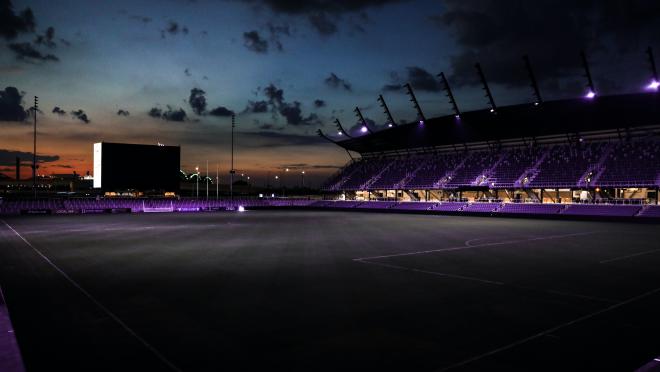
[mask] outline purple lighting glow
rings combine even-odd
[[[424,121],[422,120],[420,120],[419,123],[419,125],[424,125]]]
[[[592,99],[596,96],[596,93],[592,90],[590,90],[585,96],[585,98]]]
[[[655,79],[651,81],[651,82],[647,87],[647,89],[652,90],[659,90],[660,86],[660,82],[659,82]]]
[[[362,126],[360,130],[362,133],[366,133],[368,129],[367,128],[366,126]]]
[[[342,136],[343,134],[340,130],[338,133],[339,136]]]

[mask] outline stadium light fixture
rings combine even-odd
[[[377,100],[380,104],[384,111],[388,119],[388,127],[392,127],[396,125],[395,121],[384,99],[382,95],[379,95],[378,99]]]
[[[343,134],[340,130],[338,133],[339,136],[343,135]]]
[[[440,77],[443,83],[445,91],[456,117],[460,116],[461,113],[459,109],[452,91],[448,81],[443,71],[441,73],[436,75]]]
[[[585,75],[584,75],[587,79],[587,86],[588,90],[586,94],[585,93],[585,98],[590,99],[592,99],[596,97],[596,89],[595,89],[586,55],[584,51],[581,51],[581,57],[584,69],[585,69]]]
[[[414,104],[413,105],[417,112],[419,120],[421,121],[425,121],[425,117],[421,108],[418,101],[417,100],[412,87],[409,82],[404,85],[407,91],[407,93],[410,97],[410,101]]]
[[[655,63],[653,52],[651,47],[649,46],[647,50],[651,72],[652,78],[650,83],[647,87],[648,90],[653,90],[657,91],[660,87],[660,79],[659,79]]]
[[[238,212],[245,212],[245,210],[244,205],[243,207],[242,205],[238,207]]]
[[[493,96],[491,92],[485,76],[481,67],[480,63],[476,63],[475,66],[481,82],[482,84],[482,88],[485,92],[485,97],[489,99],[488,100],[490,105],[490,112],[494,114],[497,108]]]
[[[424,124],[424,120],[420,120],[419,123],[420,126],[423,126]]]
[[[367,122],[364,118],[359,107],[355,107],[354,111],[360,123],[362,123],[361,132],[364,133],[368,132],[369,134],[373,133],[369,128],[367,124]]]

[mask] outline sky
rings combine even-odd
[[[437,74],[445,72],[462,112],[488,107],[474,65],[480,62],[498,106],[530,102],[533,98],[522,56],[528,54],[545,100],[579,97],[587,90],[579,51],[585,51],[598,95],[640,92],[652,77],[646,51],[649,46],[660,53],[660,2],[648,0],[604,1],[400,0],[125,0],[103,1],[63,0],[0,0],[0,172],[13,176],[16,155],[24,159],[23,176],[28,177],[32,148],[32,100],[39,95],[38,150],[41,174],[92,171],[92,143],[101,141],[181,145],[183,170],[190,172],[198,165],[204,170],[208,160],[212,174],[218,166],[224,176],[229,171],[231,114],[236,114],[236,169],[257,179],[290,168],[289,185],[298,182],[293,175],[305,171],[308,182],[316,185],[351,159],[343,149],[315,135],[318,128],[331,137],[336,136],[335,119],[354,132],[359,126],[353,110],[357,105],[373,128],[384,131],[387,119],[376,99],[382,93],[396,122],[412,122],[417,116],[402,85],[411,82],[426,118],[452,113]]]

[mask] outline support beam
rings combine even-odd
[[[317,135],[322,138],[333,143],[337,143],[335,141],[330,138],[321,131],[321,129],[317,129]]]
[[[484,90],[486,94],[485,97],[487,97],[489,101],[490,107],[490,112],[495,113],[497,109],[493,96],[491,92],[484,74],[482,69],[480,63],[476,63],[475,68],[476,68]]]
[[[389,122],[387,127],[397,126],[397,125],[382,95],[379,95],[378,101],[383,109],[386,115]]]
[[[649,46],[647,50],[648,57],[651,70],[652,79],[650,83],[647,88],[650,89],[655,90],[657,91],[660,87],[660,80],[659,80],[655,62],[652,48]]]
[[[437,75],[441,78],[443,83],[446,94],[449,99],[449,103],[452,105],[452,109],[456,118],[459,119],[461,114],[461,113],[458,106],[450,86],[444,72],[441,72],[441,73]]]
[[[422,123],[426,122],[426,119],[418,102],[414,93],[412,86],[408,83],[406,83],[405,86],[407,90],[407,94],[411,97],[410,101],[411,101],[418,114],[418,118],[420,119]]]
[[[528,55],[524,55],[523,58],[531,82],[531,86],[533,89],[534,100],[535,98],[534,104],[537,105],[541,104],[543,101],[537,81]]]

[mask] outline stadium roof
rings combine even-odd
[[[416,122],[385,129],[374,133],[357,136],[334,142],[345,149],[364,154],[451,145],[467,143],[547,136],[606,130],[612,130],[660,124],[660,94],[653,93],[609,96],[598,96],[592,99],[585,98],[544,102],[538,105],[530,103],[518,105],[498,107],[495,114],[488,109],[461,113],[460,118],[451,115],[427,119],[425,123]]]

